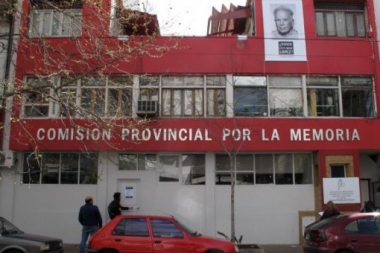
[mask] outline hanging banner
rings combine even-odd
[[[302,0],[262,0],[263,12],[265,55],[265,61],[307,61],[306,52],[305,33],[304,24]]]

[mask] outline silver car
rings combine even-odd
[[[27,253],[40,253],[44,252],[55,253],[63,253],[63,240],[44,236],[29,234],[24,232],[20,230],[10,222],[4,218],[0,217],[0,253]]]

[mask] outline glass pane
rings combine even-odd
[[[46,12],[44,12],[42,13],[43,17],[43,21],[42,36],[57,35],[58,35],[58,31],[59,21],[56,20],[56,14],[53,15],[53,24],[50,23],[52,22],[51,17],[52,13]],[[52,24],[52,31],[50,32],[51,27]]]
[[[216,171],[230,171],[230,157],[227,155],[216,155]]]
[[[131,116],[132,114],[132,90],[128,89],[109,89],[108,92],[108,115],[114,117],[118,117]]]
[[[346,20],[347,32],[347,36],[355,36],[355,31],[356,27],[355,29],[354,14],[352,13],[346,13],[345,16]]]
[[[138,155],[138,170],[156,170],[156,155]]]
[[[294,154],[294,162],[295,180],[295,184],[312,184],[313,171],[312,162],[312,155],[310,154],[304,153],[306,154]]]
[[[253,171],[253,155],[249,154],[247,155],[236,155],[236,171]]]
[[[189,185],[204,185],[205,183],[205,155],[182,155],[182,184]]]
[[[226,86],[226,77],[224,76],[207,76],[206,79],[206,85],[209,86]]]
[[[179,182],[179,160],[178,156],[161,156],[159,159],[160,164],[159,167],[159,181],[162,182]]]
[[[172,109],[171,102],[171,90],[167,89],[164,89],[162,92],[162,115],[165,116],[170,116],[171,114],[171,107]]]
[[[80,156],[80,184],[97,184],[98,176],[98,154],[94,153],[90,153],[86,154],[87,153],[82,153]]]
[[[233,78],[233,82],[234,86],[266,86],[266,77],[254,76],[234,76]]]
[[[341,178],[345,177],[345,165],[331,165],[330,169],[331,171],[331,177],[334,178]]]
[[[23,170],[22,182],[25,184],[38,184],[40,183],[41,163],[41,158],[35,156],[34,154],[30,153],[24,153]]]
[[[342,89],[343,116],[348,117],[374,117],[374,101],[372,89]]]
[[[59,180],[60,160],[60,154],[58,153],[45,153],[43,157],[43,162],[42,179],[42,183],[47,184],[58,184]]]
[[[337,89],[307,89],[308,109],[308,116],[321,116],[323,117],[328,116],[340,116],[339,107],[339,98]]]
[[[198,116],[203,116],[203,90],[198,89],[196,90],[195,91],[195,115]]]
[[[225,116],[226,114],[226,103],[225,90],[223,89],[208,89],[207,92],[207,115],[210,116]]]
[[[51,34],[52,35],[54,36],[61,35],[60,26],[61,28],[61,22],[60,17],[61,19],[61,13],[57,12],[54,12],[53,15],[53,24]],[[45,27],[44,29],[44,34],[45,32]],[[47,23],[48,24],[51,22]],[[50,20],[50,17],[49,18]]]
[[[236,173],[236,184],[239,185],[253,185],[254,183],[254,181],[253,172],[249,173],[245,173],[240,172]]]
[[[313,76],[311,77],[307,77],[306,82],[307,82],[307,86],[338,86],[339,82],[338,81],[338,77],[319,76],[318,76]]]
[[[171,221],[162,219],[151,219],[151,223],[153,234],[154,237],[177,238],[183,238],[183,234],[181,230],[178,228]]]
[[[182,76],[164,76],[166,77],[162,77],[162,86],[166,87],[171,86],[184,86],[184,77]]]
[[[40,31],[41,17],[42,13],[37,11],[34,11],[32,14],[31,20],[30,23],[30,35],[31,37],[35,37],[41,34]]]
[[[298,87],[302,86],[302,81],[301,77],[298,76],[294,77],[273,76],[271,77],[269,77],[269,86],[272,87],[274,86],[279,87]]]
[[[61,184],[78,184],[78,175],[79,167],[78,169],[79,163],[79,154],[77,153],[63,153],[61,157]]]
[[[132,77],[128,76],[112,76],[108,78],[108,86],[128,86],[132,87],[133,85],[133,81]]]
[[[347,28],[346,26],[345,13],[343,12],[336,12],[335,15],[336,15],[337,31],[337,36],[344,37],[346,37],[347,36],[346,31],[349,26],[347,24]]]
[[[144,101],[152,100],[154,101],[158,101],[158,98],[159,90],[154,88],[143,88],[145,89],[140,89],[139,96],[139,100]]]
[[[325,35],[325,31],[324,16],[322,12],[317,12],[316,15],[316,24],[317,34],[318,36],[322,36]]]
[[[255,180],[256,184],[273,184],[273,156],[270,154],[256,154],[255,157]]]
[[[137,155],[133,154],[123,154],[119,155],[119,170],[137,170]]]
[[[71,35],[76,36],[80,36],[82,33],[82,17],[81,10],[78,11],[80,12],[76,14],[72,14],[74,15],[72,22],[72,28],[71,26],[72,31]]]
[[[148,237],[149,235],[148,227],[147,226],[147,222],[145,218],[134,218],[132,219],[124,219],[120,221],[112,232],[112,235],[119,236],[121,235],[126,236],[131,236]]]
[[[158,76],[141,76],[139,82],[140,87],[143,86],[159,86],[160,82],[160,77]]]
[[[302,89],[270,89],[270,108],[271,116],[284,117],[288,117],[301,116],[303,115],[302,94]]]
[[[267,88],[253,88],[245,87],[247,88],[239,87],[234,89],[234,100],[235,106],[234,110],[235,116],[267,116],[268,109],[267,92]]]
[[[93,113],[100,116],[104,114],[105,100],[105,90],[103,89],[82,89],[81,94],[81,109],[86,110],[83,112],[84,114]]]
[[[347,87],[371,87],[372,89],[373,83],[372,78],[370,77],[342,77],[342,86]]]
[[[202,86],[203,88],[204,84],[204,77],[202,76],[188,76],[184,77],[185,86]]]
[[[62,89],[61,94],[60,92],[61,106],[60,110],[61,116],[69,116],[67,115],[75,116],[75,109],[76,103],[77,93],[76,89]]]
[[[292,154],[275,154],[274,159],[275,157],[275,172],[276,184],[293,184],[293,163]]]
[[[335,36],[337,35],[335,21],[335,17],[334,13],[326,13],[327,30],[327,35],[330,36]]]
[[[356,15],[357,34],[357,35],[361,37],[365,37],[366,33],[366,26],[364,14],[358,13]]]
[[[195,105],[194,102],[194,90],[184,90],[184,106],[185,110],[184,115],[190,116],[194,114],[193,111]]]
[[[24,109],[24,117],[47,117],[49,112],[49,106],[41,106],[35,105],[37,106],[25,106]]]
[[[182,109],[181,96],[182,90],[173,90],[173,101],[172,105],[173,109],[173,115],[177,116],[181,116],[182,114]]]
[[[105,78],[100,77],[88,76],[87,77],[83,77],[81,80],[81,85],[84,86],[105,86],[106,82]]]

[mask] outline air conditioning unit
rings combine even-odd
[[[0,166],[3,167],[10,167],[14,166],[15,162],[14,152],[12,151],[0,151]]]
[[[156,100],[139,100],[138,103],[137,110],[137,114],[140,115],[156,115],[158,111],[158,104]]]

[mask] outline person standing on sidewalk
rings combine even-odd
[[[337,208],[333,202],[334,201],[328,201],[326,205],[326,209],[323,214],[321,218],[321,220],[324,219],[339,215],[341,214],[339,210]]]
[[[134,208],[132,207],[125,207],[121,206],[120,202],[121,198],[121,193],[119,192],[115,192],[113,196],[113,201],[109,204],[108,209],[109,216],[111,220],[115,217],[119,215],[120,215],[122,210],[130,210]]]
[[[85,253],[85,249],[88,238],[94,234],[98,229],[102,227],[102,218],[99,210],[97,206],[93,204],[93,199],[90,195],[85,198],[85,205],[81,206],[79,213],[78,219],[80,223],[82,226],[82,236],[80,244],[80,253]]]

